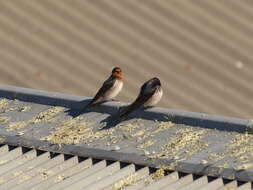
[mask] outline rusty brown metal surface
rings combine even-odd
[[[175,108],[201,112],[213,113],[244,118],[252,118],[253,103],[252,98],[253,93],[252,80],[253,61],[252,19],[253,2],[249,0],[240,1],[236,0],[227,1],[223,0],[197,0],[181,1],[149,0],[145,1],[101,0],[92,1],[72,0],[58,0],[54,1],[46,0],[14,0],[8,1],[0,0],[0,83],[64,92],[88,96],[92,96],[110,72],[114,64],[122,67],[127,79],[124,89],[118,98],[124,101],[130,101],[134,99],[138,92],[140,85],[146,80],[154,76],[160,77],[162,81],[164,90],[164,97],[159,106]]]

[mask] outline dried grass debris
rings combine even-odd
[[[243,162],[248,162],[248,161],[253,159],[253,135],[251,134],[245,133],[247,134],[238,134],[226,147],[226,153],[231,157],[232,157],[238,161]]]
[[[28,122],[22,121],[18,121],[20,122],[11,122],[6,128],[6,129],[8,132],[11,131],[20,129],[26,127],[27,123]]]
[[[5,98],[1,98],[0,101],[0,109],[8,108],[7,107],[9,103],[11,101]]]
[[[145,132],[144,130],[139,130],[133,134],[132,137],[137,137],[144,136]]]
[[[137,148],[143,150],[153,145],[156,141],[157,140],[152,139],[151,139],[144,141],[144,142],[137,146]]]
[[[48,110],[41,112],[37,115],[31,119],[26,121],[11,122],[6,128],[7,131],[11,131],[16,130],[23,128],[25,128],[27,125],[36,123],[45,122],[52,122],[54,118],[58,113],[64,109],[63,107],[52,107],[54,108],[49,108]]]
[[[67,178],[63,175],[57,175],[56,179],[53,181],[56,183],[58,183],[66,179]]]
[[[2,165],[10,161],[8,160],[1,160],[0,163],[0,165]]]
[[[2,184],[6,182],[6,181],[7,180],[2,177],[0,177],[0,184]]]
[[[170,157],[170,158],[178,160],[179,159],[186,159],[191,156],[205,148],[209,146],[208,145],[203,139],[204,135],[211,130],[197,128],[195,127],[185,126],[185,128],[178,130],[174,136],[170,139],[168,143],[163,146],[161,151],[157,153],[150,156],[150,158],[166,158]]]
[[[127,132],[132,133],[135,129],[140,128],[140,126],[135,124],[127,123],[128,124],[122,123],[124,124],[117,125],[117,128],[124,132]]]
[[[29,121],[29,123],[33,123],[46,122],[52,122],[54,118],[58,113],[64,109],[63,107],[53,107],[51,108],[50,108],[47,110],[40,113]]]
[[[55,129],[50,135],[42,138],[42,140],[45,140],[50,141],[55,144],[76,144],[85,139],[89,133],[91,133],[90,128],[89,130],[88,124],[84,122],[80,124],[75,125],[71,124],[71,120],[70,122],[64,122],[62,123],[58,126]]]
[[[52,170],[45,169],[41,169],[40,171],[39,169],[39,173],[43,180],[45,180],[49,177],[55,174],[54,173]]]
[[[91,127],[91,123],[90,122],[82,121],[80,123],[80,118],[76,118],[65,121],[64,121],[57,126],[55,128],[48,136],[42,138],[41,140],[44,140],[49,141],[55,144],[77,144],[81,142],[85,143],[92,142],[97,139],[102,139],[107,136],[112,134],[113,130],[114,129],[112,129],[93,131]]]
[[[175,123],[170,122],[172,121],[167,122],[161,121],[163,122],[156,122],[156,125],[157,129],[151,133],[155,134],[162,131],[169,129],[174,126],[175,126]]]
[[[165,175],[165,169],[164,168],[160,168],[158,169],[153,173],[149,176],[152,178],[152,180],[157,181],[164,177]]]
[[[208,159],[212,162],[217,162],[222,160],[225,158],[231,158],[235,163],[237,162],[235,169],[245,169],[252,168],[253,166],[252,162],[253,158],[253,135],[251,134],[246,133],[244,134],[237,134],[234,139],[228,142],[225,146],[224,150],[221,152],[212,153],[208,155]]]
[[[20,107],[18,110],[18,112],[26,112],[32,109],[32,107],[30,106],[22,106],[24,107]]]
[[[9,121],[10,119],[10,117],[7,117],[4,116],[0,117],[0,123],[5,123]]]
[[[17,171],[12,174],[15,178],[16,177],[24,173],[24,172],[20,170],[21,171]]]
[[[115,190],[119,190],[123,189],[128,186],[132,185],[140,178],[136,175],[138,174],[132,174],[122,179],[114,184],[112,189]]]

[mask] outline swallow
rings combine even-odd
[[[163,94],[163,90],[162,89],[160,80],[156,77],[153,78],[147,81],[141,86],[139,94],[136,99],[135,101],[125,108],[120,109],[119,113],[119,117],[122,119],[126,118],[129,114],[138,108],[142,106],[147,107],[153,106],[157,104],[161,99]]]
[[[123,88],[123,76],[121,68],[117,67],[114,67],[110,76],[107,80],[105,80],[102,86],[97,92],[93,99],[82,109],[85,109],[91,107],[97,104],[106,100],[115,98]]]

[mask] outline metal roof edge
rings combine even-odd
[[[108,151],[99,149],[87,148],[81,146],[73,145],[63,145],[61,146],[53,144],[47,143],[49,142],[33,139],[27,139],[20,136],[2,136],[0,144],[7,144],[13,146],[18,146],[37,149],[39,150],[65,154],[74,155],[82,157],[90,157],[94,159],[103,159],[107,160],[118,161],[126,163],[133,163],[139,165],[153,167],[169,166],[173,165],[174,160],[163,159],[157,158],[159,159],[150,159],[144,156],[135,154],[128,153],[124,153],[113,151]],[[211,165],[205,164],[201,164],[181,162],[176,162],[177,166],[170,169],[186,173],[191,173],[199,175],[206,175],[216,177],[221,177],[232,180],[235,179],[239,181],[253,181],[253,172],[248,171],[244,170],[237,170],[229,168],[225,168],[215,167]]]
[[[141,117],[148,120],[171,121],[177,123],[184,124],[193,126],[197,126],[214,129],[220,130],[241,132],[242,133],[246,132],[253,133],[253,121],[244,119],[202,113],[192,112],[181,110],[165,108],[158,107],[154,107],[148,109],[144,111],[139,111],[134,113],[130,117]],[[5,85],[0,85],[0,97],[11,99],[17,99],[23,101],[31,102],[41,104],[57,106],[61,106],[73,109],[81,109],[83,105],[87,104],[89,101],[88,97],[72,95],[33,89],[20,87]],[[94,108],[95,111],[101,112],[105,112],[111,114],[116,114],[120,106],[126,105],[126,103],[118,102],[114,102],[110,101],[102,104],[98,107]]]

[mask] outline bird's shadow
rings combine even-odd
[[[114,127],[120,123],[120,122],[125,121],[130,119],[131,118],[127,118],[121,119],[119,116],[119,109],[115,111],[112,112],[114,113],[108,113],[108,111],[101,111],[103,110],[99,109],[99,105],[102,104],[101,102],[100,104],[95,106],[95,107],[84,109],[71,109],[71,108],[65,111],[68,115],[73,117],[74,118],[75,118],[83,114],[91,112],[97,112],[109,114],[109,116],[99,122],[100,123],[102,127],[99,128],[99,130],[103,130],[108,129]]]
[[[102,127],[99,128],[99,130],[104,130],[112,128],[119,124],[121,121],[121,120],[118,116],[117,114],[113,114],[115,115],[110,115],[104,119],[100,121],[100,124],[102,124]]]
[[[115,107],[117,106],[112,106],[110,107],[102,105],[107,102],[114,101],[118,101],[116,100],[107,100],[100,102],[93,106],[88,108],[85,106],[88,105],[89,101],[85,101],[81,102],[82,105],[86,105],[81,108],[70,108],[63,112],[70,116],[74,118],[75,118],[83,114],[93,112],[101,113],[105,114],[109,114],[110,115],[98,123],[100,123],[102,127],[99,128],[99,130],[108,129],[114,127],[120,123],[120,122],[128,120],[132,118],[127,118],[121,119],[119,116],[119,111],[120,109],[125,107],[126,106]]]
[[[120,118],[119,115],[120,109],[125,109],[126,105],[118,107],[116,106],[107,106],[102,104],[109,101],[108,100],[106,101],[100,102],[94,106],[90,108],[85,109],[84,110],[85,106],[82,108],[77,107],[73,108],[70,108],[64,112],[73,117],[74,118],[75,118],[83,114],[91,112],[95,112],[104,114],[108,114],[108,117],[107,117],[99,122],[100,125],[99,130],[104,130],[112,128],[124,121],[127,121],[133,119],[138,119],[138,118],[150,120],[152,117],[144,111],[152,107],[141,107],[137,109],[124,118]],[[81,105],[87,105],[89,101],[85,100],[87,101],[83,101]]]
[[[139,110],[146,111],[144,110],[148,109],[152,107],[142,107],[134,111],[126,117],[122,118],[119,117],[120,109],[124,108],[127,106],[123,106],[119,108],[117,113],[116,114],[110,115],[106,118],[104,120],[100,121],[100,125],[101,123],[103,127],[100,128],[100,130],[103,130],[112,128],[116,126],[120,123],[124,121],[126,122],[127,121],[136,118],[134,119],[142,118],[142,117],[134,115],[134,113],[138,111]]]
[[[63,112],[68,114],[68,115],[73,117],[74,118],[78,117],[79,115],[91,112],[95,110],[96,112],[100,112],[95,108],[97,108],[104,103],[109,101],[110,100],[106,100],[101,102],[100,102],[96,104],[92,107],[88,108],[89,107],[86,107],[86,105],[88,105],[89,101],[88,102],[86,101],[80,103],[81,105],[85,104],[87,104],[83,107],[79,109],[80,108],[70,108],[67,110]]]

